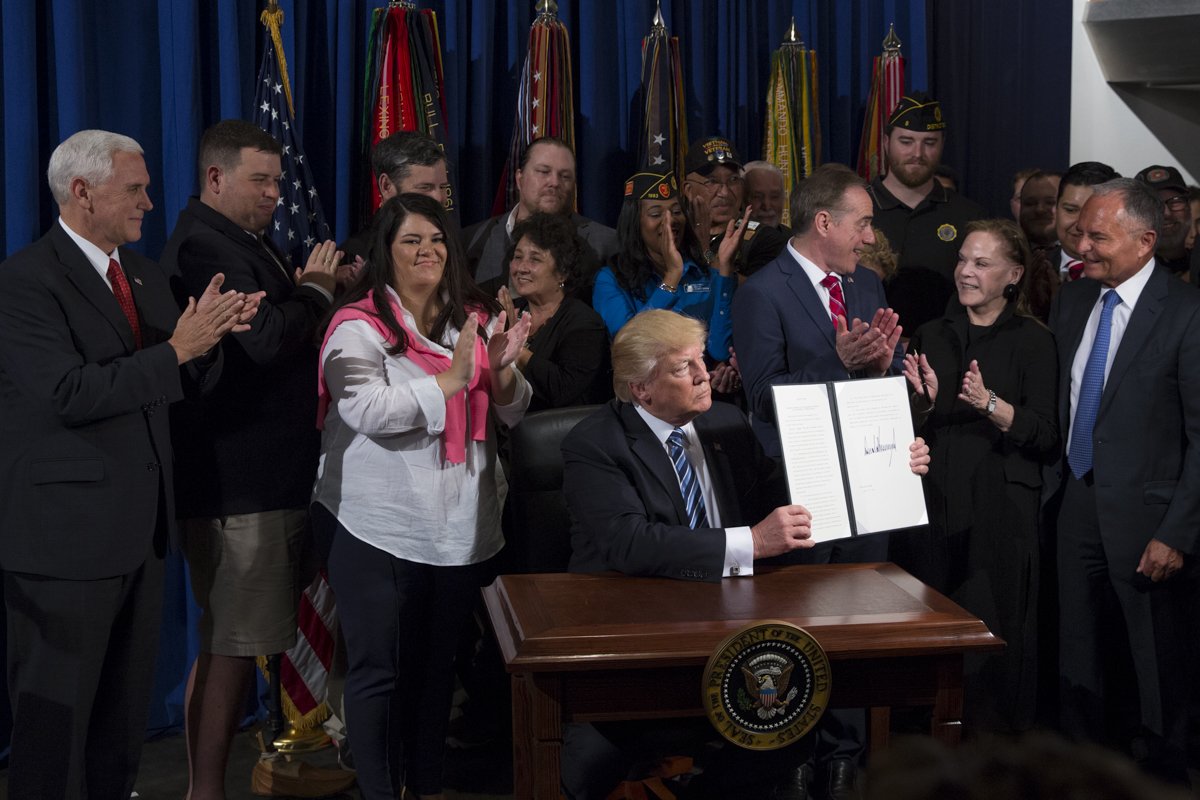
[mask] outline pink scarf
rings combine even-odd
[[[489,406],[490,374],[485,367],[488,362],[486,344],[481,336],[476,342],[475,373],[465,392],[457,393],[446,401],[446,419],[442,438],[447,460],[457,465],[465,461],[465,432],[467,424],[467,404],[470,403],[471,439],[483,442],[486,438],[486,419]],[[402,356],[419,365],[428,375],[436,375],[447,370],[451,364],[451,358],[431,350],[406,326],[403,309],[396,298],[390,294],[388,298],[395,318],[407,335],[408,347]],[[349,320],[365,320],[392,347],[398,342],[376,313],[372,289],[363,300],[344,306],[335,313],[327,329],[321,349],[322,355],[330,338],[337,326]],[[331,398],[324,376],[323,357],[318,366],[318,405],[317,428],[322,429]],[[479,316],[481,329],[486,323],[486,312],[479,308],[469,308],[468,313],[474,312]]]

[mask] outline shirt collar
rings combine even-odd
[[[1154,270],[1156,259],[1152,257],[1138,272],[1113,289],[1118,292],[1123,304],[1131,310],[1135,307]],[[1109,290],[1102,286],[1100,298]]]
[[[106,254],[97,246],[74,231],[60,215],[58,222],[67,234],[81,250],[93,267],[107,280],[107,274],[110,259],[115,260],[120,264],[119,248],[115,248],[111,254]]]
[[[633,407],[662,445],[665,447],[668,438],[674,430],[675,426],[653,415],[635,402]],[[680,426],[689,445],[697,441],[693,421]]]
[[[821,285],[827,274],[834,274],[841,281],[841,276],[834,272],[825,270],[818,266],[812,261],[795,249],[790,239],[786,247],[789,252],[799,265],[815,288],[822,288]]]

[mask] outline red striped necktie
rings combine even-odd
[[[821,282],[821,285],[829,290],[829,309],[835,329],[837,326],[837,317],[847,318],[847,314],[841,285],[839,277],[829,272]]]
[[[113,292],[132,330],[136,350],[142,348],[142,337],[136,309],[129,284],[121,267],[115,259],[110,259],[107,275],[112,287]]]

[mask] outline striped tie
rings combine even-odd
[[[1071,471],[1077,479],[1082,479],[1093,467],[1093,433],[1104,384],[1106,366],[1111,334],[1112,309],[1122,301],[1116,290],[1109,290],[1102,298],[1103,305],[1095,338],[1085,368],[1079,391],[1071,433],[1068,460]]]
[[[848,318],[844,302],[844,298],[840,281],[836,275],[829,272],[821,282],[821,285],[829,290],[829,309],[833,323],[836,329],[838,317]]]
[[[676,426],[667,439],[668,451],[678,477],[687,515],[692,529],[709,527],[704,501],[696,475],[686,455],[685,446],[686,441],[682,430]]]

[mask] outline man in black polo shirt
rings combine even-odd
[[[943,149],[946,125],[939,103],[924,93],[915,93],[902,98],[889,118],[885,145],[888,168],[886,176],[873,180],[869,188],[874,208],[873,226],[882,230],[897,253],[899,271],[887,287],[888,303],[899,313],[907,331],[914,331],[924,322],[942,316],[953,288],[952,278],[966,223],[986,216],[978,204],[942,186],[934,177]]]

